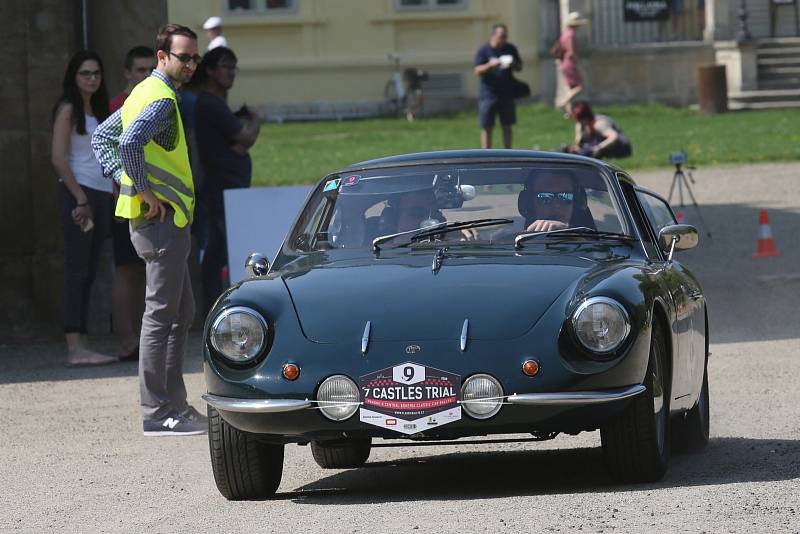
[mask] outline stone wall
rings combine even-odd
[[[662,43],[603,49],[582,49],[579,64],[584,79],[585,91],[577,98],[599,103],[616,104],[639,103],[661,103],[678,106],[686,106],[697,102],[697,67],[706,64],[713,64],[715,60],[714,47],[709,43],[698,42],[694,43]],[[555,89],[560,96],[565,89],[557,73],[554,61],[542,58],[541,68],[550,76],[543,73],[540,78],[553,80]],[[551,103],[554,99],[553,89],[543,89],[544,100]]]
[[[4,0],[0,4],[0,16],[6,23],[0,38],[0,46],[6,53],[5,83],[0,86],[0,160],[3,166],[0,195],[0,343],[14,340],[58,336],[61,332],[60,310],[62,278],[62,247],[61,228],[56,205],[57,179],[50,163],[51,113],[60,92],[64,70],[71,54],[83,47],[82,3],[77,0]],[[115,2],[92,0],[86,2],[89,44],[106,59],[107,74],[116,73],[116,80],[107,80],[112,91],[122,88],[122,56],[129,47],[142,42],[153,43],[156,28],[166,21],[166,6],[160,0],[126,0]],[[99,280],[94,292],[90,329],[95,332],[109,332],[111,259],[109,242],[105,248]]]

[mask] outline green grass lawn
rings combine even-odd
[[[475,112],[446,117],[426,118],[413,123],[398,119],[376,119],[338,122],[264,123],[257,144],[251,149],[254,185],[282,185],[314,182],[327,173],[352,163],[383,156],[430,150],[476,148],[480,140]],[[800,109],[742,112],[708,116],[693,111],[656,105],[599,107],[594,111],[612,116],[633,141],[633,157],[616,161],[622,168],[631,169],[666,166],[668,153],[683,149],[688,153],[690,164],[702,165],[800,160]],[[518,107],[518,122],[514,129],[514,148],[551,150],[572,140],[574,123],[553,109],[542,104]],[[500,140],[498,127],[495,132],[495,146]]]

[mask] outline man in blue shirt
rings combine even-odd
[[[492,132],[495,122],[495,117],[499,115],[503,136],[504,148],[512,148],[512,126],[516,121],[516,112],[513,94],[513,80],[512,71],[521,71],[522,63],[516,47],[508,42],[508,32],[505,24],[494,24],[488,43],[479,48],[475,56],[474,73],[480,77],[479,102],[479,124],[481,128],[481,148],[492,148]]]
[[[225,287],[221,272],[228,261],[223,193],[225,189],[248,188],[251,184],[252,165],[249,150],[257,140],[260,129],[260,119],[244,105],[237,113],[231,111],[226,102],[227,94],[234,84],[237,68],[237,57],[231,49],[221,46],[207,53],[200,64],[197,78],[200,90],[197,97],[196,110],[196,136],[204,174],[204,185],[202,196],[208,215],[207,242],[202,261],[202,275],[204,298],[204,311],[208,312]]]

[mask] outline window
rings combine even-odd
[[[253,13],[261,13],[288,12],[295,11],[296,7],[296,0],[227,0],[227,11],[234,14]]]
[[[657,237],[661,229],[670,225],[677,224],[670,207],[665,201],[650,193],[637,188],[636,194],[642,205],[643,209],[656,237]]]
[[[476,230],[471,243],[477,246],[511,247],[517,235],[524,232],[537,220],[560,221],[564,227],[586,227],[603,231],[630,235],[605,178],[593,168],[580,166],[504,163],[490,164],[439,164],[377,169],[354,175],[329,177],[311,198],[293,232],[292,249],[302,252],[336,249],[362,249],[371,247],[374,239],[404,232],[411,232],[445,222],[474,222],[486,219],[501,219],[497,223]],[[461,232],[446,233],[441,240],[458,242],[462,236]],[[388,246],[403,242],[395,238],[387,240]],[[589,237],[587,243],[595,242]]]
[[[467,0],[396,0],[396,5],[398,10],[429,10],[440,9],[461,8],[465,7]]]
[[[620,184],[625,200],[628,205],[634,223],[638,229],[646,254],[650,259],[655,260],[661,259],[661,253],[654,240],[655,238],[652,234],[639,200],[631,184],[626,181],[620,180]]]

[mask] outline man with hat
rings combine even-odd
[[[207,49],[209,51],[217,47],[226,47],[228,46],[226,38],[222,35],[223,29],[221,16],[212,16],[207,19],[203,25],[203,28],[210,40]]]

